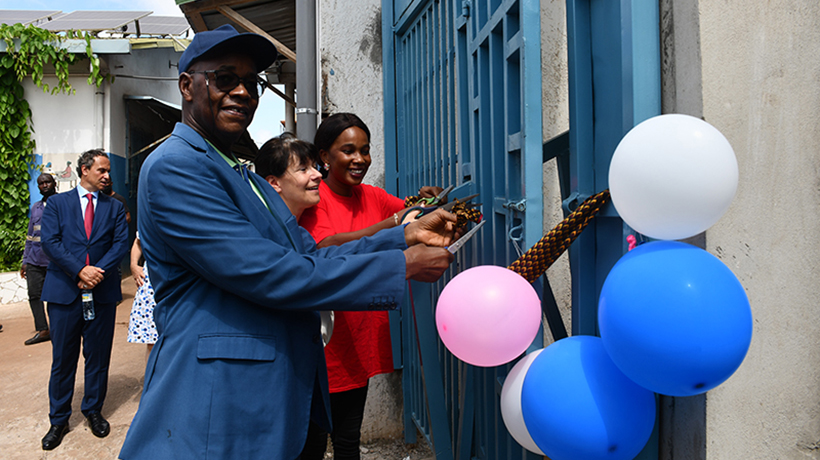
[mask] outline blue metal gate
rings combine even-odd
[[[383,25],[386,146],[395,148],[395,156],[387,156],[387,189],[399,195],[414,194],[420,185],[459,185],[451,197],[479,193],[487,221],[480,243],[460,255],[453,273],[478,264],[506,265],[517,257],[517,246],[526,249],[542,236],[541,162],[558,158],[565,211],[607,186],[608,163],[619,140],[636,123],[660,113],[660,55],[658,43],[658,5],[656,0],[566,0],[569,79],[570,131],[541,147],[540,58],[539,2],[534,0],[386,0],[383,4]],[[509,366],[486,369],[463,364],[446,351],[436,334],[433,309],[443,282],[436,285],[414,284],[402,312],[401,333],[406,441],[415,442],[416,427],[430,440],[439,459],[493,458],[539,458],[525,451],[508,435],[500,416],[498,396]],[[572,334],[597,334],[597,298],[606,273],[625,250],[624,237],[628,230],[610,206],[590,225],[570,250],[573,300]],[[556,339],[566,334],[555,311],[548,284],[544,284],[544,308]],[[638,458],[646,460],[657,459],[657,433]]]
[[[386,146],[396,146],[395,156],[387,156],[387,185],[400,196],[415,193],[421,185],[457,185],[450,198],[478,193],[488,225],[482,231],[480,242],[461,252],[452,271],[438,284],[411,283],[411,295],[403,305],[401,328],[406,441],[415,442],[416,427],[431,441],[438,459],[499,458],[539,458],[520,447],[507,433],[500,415],[499,396],[503,380],[511,366],[484,369],[470,366],[453,357],[438,340],[433,313],[438,294],[446,281],[460,271],[475,265],[507,265],[518,257],[518,249],[533,245],[542,235],[542,171],[540,41],[539,3],[535,0],[481,0],[405,1],[383,2],[385,57],[385,78]],[[541,334],[533,346],[541,348]]]

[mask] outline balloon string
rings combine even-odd
[[[507,268],[519,274],[531,283],[538,279],[569,247],[609,199],[610,194],[608,189],[586,199],[580,206],[544,236],[532,247],[509,266]]]

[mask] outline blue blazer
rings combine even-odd
[[[50,260],[41,297],[44,301],[67,305],[71,304],[79,298],[81,291],[78,286],[79,273],[86,264],[86,254],[88,253],[90,264],[104,270],[104,280],[93,289],[95,303],[115,303],[122,299],[120,281],[117,268],[129,248],[126,219],[122,203],[102,193],[98,194],[94,220],[90,239],[86,236],[80,198],[76,188],[69,191],[52,196],[48,201],[43,212],[41,228],[41,238],[43,250]]]
[[[330,425],[327,380],[318,310],[359,310],[396,308],[405,288],[404,232],[402,227],[342,246],[317,250],[312,237],[299,226],[278,194],[263,178],[251,173],[265,203],[253,190],[199,134],[188,126],[178,123],[173,133],[143,164],[139,184],[139,231],[157,302],[154,313],[159,336],[148,361],[141,401],[119,457],[125,459],[295,459],[304,446],[309,418],[329,429]]]

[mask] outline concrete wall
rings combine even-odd
[[[664,111],[701,116],[724,134],[735,149],[740,171],[739,189],[731,207],[723,219],[706,232],[706,249],[724,261],[745,286],[754,315],[754,334],[749,353],[738,371],[724,384],[702,396],[690,398],[665,398],[666,435],[662,443],[662,459],[795,459],[820,458],[820,316],[817,306],[820,291],[815,284],[819,272],[814,261],[820,254],[820,243],[815,227],[820,217],[818,206],[820,123],[820,31],[820,3],[808,1],[774,1],[765,6],[741,2],[699,2],[695,0],[662,0],[662,33],[664,56]]]
[[[566,7],[566,0],[541,0],[541,38],[542,100],[542,135],[545,142],[561,134],[569,129],[569,124]],[[547,275],[567,331],[571,331],[571,284],[568,253],[564,253],[548,270]],[[543,178],[544,234],[551,229],[563,219],[561,192],[558,180],[556,161],[552,160],[543,165]],[[553,341],[549,331],[549,327],[545,327],[545,346]]]
[[[371,153],[372,163],[364,182],[384,188],[384,116],[381,27],[381,0],[364,0],[353,2],[342,0],[321,0],[319,13],[320,19],[320,42],[323,113],[351,112],[357,114],[368,126],[371,132]],[[402,410],[401,375],[399,370],[391,374],[374,376],[370,381],[362,431],[362,441],[366,442],[376,439],[397,439],[403,435]]]
[[[350,112],[357,114],[367,125],[371,132],[371,150],[372,164],[365,179],[366,183],[384,187],[384,114],[381,27],[381,0],[363,0],[355,2],[340,0],[321,0],[320,5],[320,42],[322,93],[322,110],[327,113]]]
[[[106,58],[111,74],[120,75],[112,84],[107,84],[105,89],[110,122],[107,132],[106,149],[116,155],[127,156],[126,136],[126,116],[124,96],[150,96],[181,107],[181,97],[178,87],[178,71],[176,66],[181,55],[171,48],[134,50],[128,55],[111,55]],[[155,77],[151,79],[137,78],[145,76]],[[164,77],[168,80],[157,80],[156,77]]]
[[[737,1],[697,1],[699,14],[703,118],[723,132],[735,150],[739,162],[740,180],[737,196],[725,217],[706,234],[707,250],[722,259],[735,273],[747,290],[754,317],[754,335],[747,358],[734,376],[706,396],[706,459],[793,459],[820,458],[820,291],[817,281],[820,271],[815,260],[820,259],[820,155],[820,3],[813,0],[775,0],[765,3]]]

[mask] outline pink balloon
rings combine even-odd
[[[445,286],[439,298],[436,311],[437,328],[444,345],[457,357],[463,361],[476,366],[491,367],[508,363],[523,353],[536,336],[541,320],[541,302],[532,286],[520,275],[503,267],[493,266],[477,266],[460,273]]]

